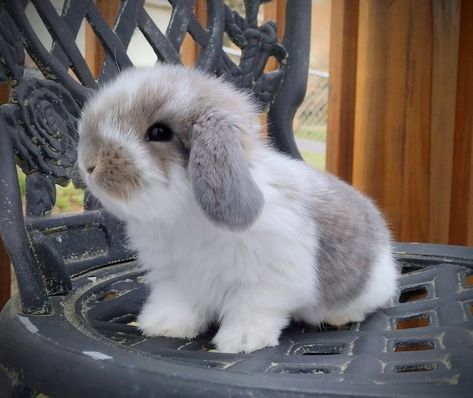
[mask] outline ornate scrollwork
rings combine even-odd
[[[41,215],[47,213],[54,206],[55,198],[55,184],[66,186],[71,179],[73,167],[76,159],[76,150],[78,138],[77,129],[77,122],[80,112],[80,108],[69,93],[59,84],[48,80],[32,78],[24,78],[12,92],[13,103],[7,106],[2,107],[2,113],[19,165],[27,176],[27,213],[33,215]]]
[[[258,27],[258,12],[263,0],[245,0],[245,18],[219,0],[207,0],[207,25],[203,27],[194,14],[195,0],[168,0],[173,8],[171,21],[166,34],[161,33],[144,9],[144,1],[135,2],[123,1],[113,31],[104,20],[94,2],[90,0],[81,1],[65,0],[62,15],[58,14],[49,1],[31,0],[53,38],[53,47],[49,52],[42,44],[26,16],[23,2],[0,1],[0,66],[12,86],[12,104],[2,107],[2,112],[20,166],[27,175],[27,210],[29,214],[38,215],[46,214],[53,207],[55,199],[55,184],[66,185],[71,179],[76,156],[77,135],[76,122],[80,112],[79,107],[85,100],[89,92],[97,87],[97,83],[89,69],[75,42],[81,24],[84,19],[88,20],[105,51],[105,60],[98,80],[99,84],[115,75],[120,69],[132,65],[125,51],[137,26],[141,30],[161,61],[168,62],[179,62],[179,50],[188,31],[201,48],[196,66],[209,72],[221,75],[234,82],[237,86],[253,92],[261,107],[268,109],[273,101],[285,74],[287,53],[284,47],[278,42],[275,22],[267,22]],[[24,71],[24,57],[25,49],[28,53],[48,80],[27,77]],[[237,66],[223,50],[222,42],[224,31],[242,53]],[[264,70],[271,55],[279,62],[279,68],[269,72]],[[79,81],[75,80],[67,70],[73,69]]]
[[[28,174],[37,170],[54,177],[56,184],[67,185],[71,176],[71,171],[76,159],[76,149],[78,140],[77,127],[77,120],[80,114],[80,109],[70,94],[59,84],[52,81],[31,78],[23,79],[18,87],[13,93],[13,98],[18,107],[18,121],[24,132],[17,135],[15,146],[22,163],[23,170]]]
[[[24,49],[20,39],[20,34],[15,24],[6,11],[0,7],[0,63],[2,67],[2,70],[7,78],[13,81],[18,81],[23,74],[24,66]]]
[[[251,2],[245,1],[246,17],[240,16],[237,11],[231,9],[226,5],[225,10],[225,30],[231,40],[242,52],[238,66],[234,64],[223,51],[216,73],[223,75],[234,82],[237,86],[251,90],[262,106],[268,109],[278,90],[285,72],[285,64],[287,56],[287,50],[278,42],[276,25],[274,21],[268,21],[258,27],[257,22],[257,17],[260,1]],[[279,68],[270,72],[263,72],[271,55],[281,64]]]

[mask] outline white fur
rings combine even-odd
[[[132,246],[138,249],[141,263],[149,272],[149,283],[153,290],[139,318],[139,324],[145,334],[192,338],[205,329],[211,321],[220,320],[221,326],[214,340],[219,350],[225,352],[250,352],[264,347],[277,345],[281,329],[287,324],[291,316],[304,313],[303,319],[314,324],[325,322],[336,324],[363,320],[366,314],[387,303],[395,292],[395,269],[389,247],[381,251],[378,263],[369,278],[362,295],[348,305],[335,308],[324,308],[318,296],[317,265],[314,260],[317,249],[317,227],[308,217],[302,203],[289,202],[274,185],[292,183],[302,188],[301,197],[312,194],[314,176],[312,171],[302,163],[274,153],[264,153],[252,167],[252,176],[265,195],[265,205],[262,215],[248,231],[238,233],[225,230],[212,224],[198,207],[187,184],[182,183],[187,177],[174,168],[173,182],[180,188],[166,193],[149,191],[146,198],[139,197],[136,212],[127,206],[127,214],[134,213],[136,218],[128,220],[128,233]],[[323,190],[325,183],[321,180],[316,183],[319,190]]]
[[[292,312],[296,309],[314,303],[317,297],[317,278],[314,266],[314,255],[316,248],[315,226],[309,227],[304,209],[300,203],[289,203],[268,183],[275,180],[275,175],[268,175],[266,162],[277,161],[269,156],[254,165],[252,175],[265,194],[265,207],[260,217],[250,229],[241,233],[227,231],[212,224],[199,208],[187,186],[178,182],[186,177],[176,170],[175,181],[181,189],[170,191],[169,196],[150,192],[148,212],[146,219],[138,218],[128,221],[128,232],[132,247],[138,248],[141,263],[149,272],[148,281],[153,290],[139,318],[139,323],[145,334],[184,337],[194,337],[208,326],[209,322],[220,320],[222,325],[215,339],[218,349],[225,352],[250,352],[263,347],[276,345],[281,330],[287,323]],[[298,163],[280,155],[276,169],[282,177],[298,181],[301,187],[306,186],[310,175]],[[140,198],[140,203],[147,198]]]
[[[136,137],[128,133],[126,126],[99,126],[99,130],[108,130],[108,140],[115,140],[127,148],[140,174],[143,188],[133,192],[127,200],[120,200],[109,195],[85,173],[86,165],[79,146],[79,164],[88,187],[107,209],[126,222],[130,245],[138,251],[140,265],[146,269],[151,292],[138,319],[139,324],[144,333],[151,336],[194,337],[212,322],[219,321],[220,326],[214,341],[221,352],[250,352],[264,347],[277,345],[280,332],[292,316],[315,324],[326,321],[336,324],[363,320],[366,314],[387,303],[394,296],[396,274],[388,240],[379,247],[379,258],[371,273],[361,294],[346,305],[326,307],[320,294],[319,265],[316,260],[319,248],[320,230],[310,212],[308,203],[318,195],[319,201],[331,197],[334,187],[324,174],[315,172],[301,161],[293,160],[264,145],[257,137],[259,130],[254,121],[256,117],[249,102],[241,99],[234,113],[227,116],[248,125],[243,129],[252,133],[244,142],[252,178],[264,196],[264,206],[259,217],[249,229],[238,233],[213,224],[200,208],[194,197],[186,169],[180,165],[172,165],[165,176]],[[191,107],[193,91],[189,88],[194,82],[191,74],[176,80],[176,84],[185,84],[180,89],[172,87],[178,94],[164,107],[181,106],[185,110]],[[230,102],[233,92],[229,87],[224,87],[226,95],[217,98],[231,110]],[[119,85],[116,90],[105,91],[104,98],[116,96],[127,88]],[[140,77],[154,82],[160,79],[150,80],[155,72],[149,70]],[[91,104],[91,109],[100,104],[100,98]],[[199,83],[217,85],[214,80]]]

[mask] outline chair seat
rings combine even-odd
[[[76,277],[73,281],[74,288],[70,295],[51,297],[54,313],[46,316],[27,316],[20,313],[18,300],[14,297],[0,314],[0,341],[8,341],[10,345],[0,347],[0,386],[5,385],[12,394],[44,393],[49,396],[83,397],[90,396],[136,397],[153,396],[199,396],[206,397],[238,395],[279,396],[323,396],[327,395],[376,396],[467,396],[473,389],[473,249],[434,245],[397,245],[396,250],[401,273],[398,299],[388,307],[371,315],[363,322],[337,327],[326,325],[315,327],[294,323],[283,332],[279,346],[261,350],[251,354],[228,354],[216,352],[210,342],[216,328],[192,340],[165,338],[149,338],[141,335],[136,325],[136,316],[146,295],[143,275],[134,261],[110,266]]]

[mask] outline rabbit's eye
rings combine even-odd
[[[146,133],[146,139],[150,141],[169,141],[171,140],[173,136],[173,132],[166,124],[160,123],[156,123],[151,126],[148,129]]]

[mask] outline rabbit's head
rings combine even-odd
[[[260,129],[257,112],[249,97],[222,80],[206,75],[201,72],[175,65],[158,65],[151,68],[128,69],[102,88],[85,106],[79,125],[78,165],[83,179],[93,195],[101,201],[104,206],[120,217],[127,218],[133,214],[152,217],[153,211],[149,198],[154,198],[156,204],[174,200],[187,189],[203,211],[212,222],[236,230],[248,228],[256,219],[262,208],[264,200],[262,193],[251,176],[249,166],[259,142]]]

